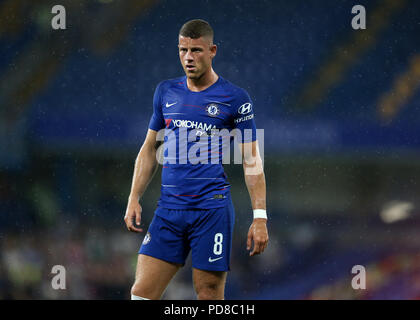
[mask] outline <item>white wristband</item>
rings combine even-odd
[[[256,218],[262,218],[267,219],[267,214],[265,209],[254,209],[253,212],[253,216],[254,220]]]

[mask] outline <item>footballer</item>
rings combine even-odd
[[[246,246],[252,256],[262,253],[268,244],[265,177],[257,142],[253,105],[247,92],[223,78],[213,70],[212,61],[217,52],[217,47],[213,42],[214,32],[208,22],[198,19],[185,22],[179,32],[179,57],[186,76],[160,82],[156,88],[153,99],[153,111],[145,140],[136,159],[129,198],[124,220],[128,230],[134,232],[144,232],[140,226],[141,220],[143,195],[159,164],[158,151],[162,144],[174,146],[186,141],[187,150],[176,148],[165,160],[162,169],[161,193],[155,213],[139,250],[135,281],[131,289],[131,299],[137,300],[160,299],[172,278],[183,265],[191,251],[193,283],[198,300],[224,299],[225,282],[230,266],[232,240],[235,214],[230,193],[230,185],[224,172],[220,149],[215,152],[210,143],[206,146],[203,141],[210,140],[216,129],[236,130],[241,136],[239,143],[244,171],[244,177],[253,209],[253,220],[248,232]],[[198,140],[208,151],[205,161],[190,161],[188,152]],[[168,133],[163,143],[159,137],[159,133],[163,130]]]

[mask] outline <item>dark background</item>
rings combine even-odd
[[[127,232],[123,220],[136,155],[144,139],[151,114],[154,88],[162,80],[183,75],[177,51],[178,30],[188,19],[203,18],[213,25],[218,52],[213,69],[220,75],[247,90],[253,99],[257,127],[264,130],[264,150],[270,242],[264,255],[250,258],[246,249],[246,235],[252,219],[251,207],[240,164],[225,166],[231,184],[236,215],[232,262],[226,288],[226,299],[420,299],[419,179],[420,175],[420,3],[414,0],[348,1],[271,1],[69,0],[53,1],[1,0],[0,10],[0,299],[128,299],[133,280],[138,249],[144,236]],[[164,299],[195,299],[189,259],[165,292]],[[147,227],[152,218],[160,190],[159,171],[143,199],[143,226]],[[67,30],[51,29],[52,6],[57,4],[66,7]],[[351,7],[364,4],[367,12],[367,30],[353,30]],[[354,290],[351,285],[353,265],[364,265],[367,276],[366,290]],[[51,268],[61,264],[67,269],[66,290],[53,290]]]

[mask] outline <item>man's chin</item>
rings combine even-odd
[[[190,72],[186,72],[186,76],[190,79],[195,80],[200,78],[202,76],[196,73]]]
[[[185,73],[188,79],[196,80],[200,79],[203,74],[201,72],[201,74],[195,71],[191,72],[192,71],[186,71]]]

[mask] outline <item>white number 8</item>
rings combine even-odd
[[[215,255],[220,255],[222,253],[222,249],[223,235],[222,233],[216,233],[214,239],[214,244],[213,251]]]

